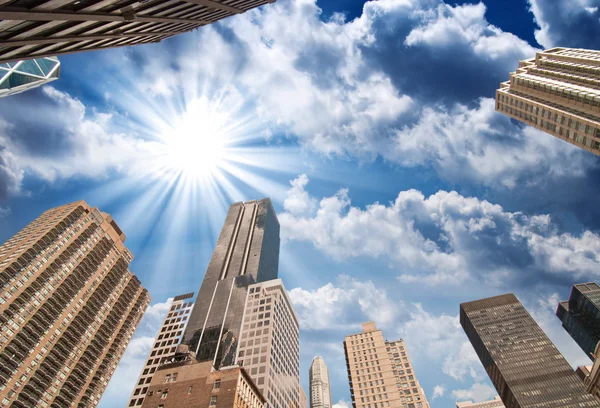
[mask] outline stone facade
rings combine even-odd
[[[403,340],[391,341],[385,340],[381,331],[377,329],[374,322],[363,323],[363,332],[345,337],[344,346],[352,400],[354,408],[382,408],[386,407],[399,408],[430,408],[426,397],[416,377]]]
[[[175,354],[177,345],[179,345],[193,305],[193,293],[179,295],[174,298],[169,311],[160,329],[153,346],[148,355],[148,357],[129,400],[128,407],[133,407],[142,405],[143,400],[146,394],[154,374],[161,363],[170,358]]]
[[[211,371],[211,362],[203,362],[199,363],[194,360],[183,362],[167,363],[160,367],[153,377],[141,408],[195,408],[200,407],[213,408],[265,408],[265,400],[244,369],[240,367],[231,367],[216,371]]]
[[[125,236],[111,216],[81,201],[48,210],[0,247],[0,374],[0,405],[18,408],[58,406],[96,406],[150,300],[147,291],[127,268],[133,257],[124,244]]]
[[[554,48],[537,53],[535,58],[520,62],[517,71],[510,74],[510,80],[501,84],[496,93],[496,110],[572,144],[600,156],[600,51],[564,48]]]

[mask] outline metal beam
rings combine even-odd
[[[127,21],[124,16],[117,14],[95,13],[77,13],[55,12],[19,11],[7,11],[0,9],[0,20],[29,21]],[[135,15],[131,21],[146,22],[172,23],[177,24],[183,23],[188,24],[206,24],[210,22],[201,20],[162,17],[151,17],[143,15]]]
[[[230,12],[235,14],[239,14],[244,13],[244,10],[224,4],[217,2],[209,0],[183,0],[190,3],[204,6],[210,8],[217,9]]]
[[[29,38],[25,40],[0,40],[0,47],[7,47],[31,45],[37,45],[85,41],[123,38],[130,37],[148,37],[164,35],[173,35],[183,33],[190,30],[184,30],[186,31],[150,32],[116,33],[108,34],[86,35],[55,37],[39,37]]]

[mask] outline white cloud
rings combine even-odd
[[[348,402],[343,400],[339,400],[338,402],[334,404],[332,408],[350,408],[351,406],[352,405]]]
[[[480,383],[475,383],[468,389],[458,389],[452,391],[452,396],[458,400],[470,400],[474,402],[480,402],[486,400],[493,399],[497,394],[495,389],[491,386],[486,384]]]
[[[8,207],[0,207],[0,218],[9,216],[11,213],[11,209]]]
[[[296,215],[309,214],[313,212],[316,207],[316,199],[312,198],[304,188],[308,184],[309,180],[305,173],[290,182],[292,188],[288,190],[284,204],[284,208],[286,212]]]
[[[446,390],[444,386],[442,385],[435,385],[433,391],[433,395],[432,400],[437,399],[435,398],[443,397],[445,393]]]
[[[465,197],[455,192],[440,191],[428,197],[415,190],[401,191],[395,201],[386,205],[375,202],[363,209],[351,206],[348,190],[342,189],[332,196],[323,198],[314,213],[301,215],[283,213],[279,216],[283,239],[311,242],[315,247],[339,260],[361,257],[383,258],[402,267],[401,282],[419,281],[429,284],[457,284],[471,278],[482,279],[494,284],[511,279],[518,279],[524,267],[531,273],[564,275],[577,279],[599,276],[600,257],[596,255],[600,249],[600,236],[588,230],[576,235],[561,232],[548,215],[527,216],[518,212],[507,212],[501,206],[473,197]],[[306,177],[302,175],[301,182],[293,181],[294,195],[299,196],[307,183]],[[479,272],[484,266],[486,270],[485,276]],[[308,195],[304,200],[312,200]]]
[[[396,319],[401,310],[402,302],[391,300],[385,290],[379,289],[370,281],[362,282],[343,275],[338,277],[338,286],[329,283],[315,290],[305,290],[301,288],[295,288],[288,292],[300,321],[301,330],[326,330],[347,329],[351,327],[359,328],[362,321],[369,320],[376,320],[379,325],[386,327]],[[364,317],[361,321],[360,315]],[[315,315],[315,310],[319,311]]]

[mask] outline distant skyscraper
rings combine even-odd
[[[279,235],[280,226],[269,198],[261,200],[234,204],[230,207],[206,272],[184,335],[184,343],[190,345],[190,351],[195,352],[197,361],[212,361],[216,369],[234,364],[241,332],[242,320],[249,286],[258,282],[263,282],[277,278],[280,240]]]
[[[277,279],[255,284],[249,287],[244,314],[242,335],[236,363],[245,368],[265,398],[267,408],[299,408],[301,404],[301,397],[302,391],[300,383],[299,362],[299,324],[291,302],[281,280]]]
[[[330,391],[330,384],[328,370],[324,360],[319,355],[313,358],[311,366],[309,370],[310,392],[310,408],[331,408],[332,406]]]
[[[238,14],[273,1],[265,0],[226,0],[222,1],[206,0],[167,1],[161,0],[127,1],[114,0],[92,1],[62,1],[32,0],[25,3],[15,0],[2,0],[0,4],[0,29],[2,35],[0,41],[0,62],[4,62],[55,55],[133,45],[158,42],[166,38],[210,24],[232,15]]]
[[[493,400],[483,401],[484,402],[475,403],[471,401],[457,402],[456,404],[456,408],[505,408],[503,403],[499,396],[496,396]]]
[[[125,236],[111,216],[87,205],[83,200],[46,211],[0,247],[0,395],[0,407],[91,407],[96,406],[149,302],[148,293],[128,268],[133,256],[123,244]]]
[[[516,72],[510,74],[510,80],[501,84],[496,93],[496,110],[600,156],[600,51],[579,49],[553,48],[537,53],[535,58],[521,61]]]
[[[60,72],[60,63],[56,57],[41,58],[4,63],[0,63],[0,97],[12,95],[46,84],[59,78]]]
[[[571,336],[591,360],[594,360],[592,355],[600,338],[600,286],[592,282],[591,283],[577,284],[572,287],[570,297],[568,301],[564,301],[559,303],[556,314],[558,318],[562,321],[562,326]]]
[[[506,408],[539,408],[543,407],[564,408],[600,407],[600,402],[586,392],[581,381],[568,363],[514,295],[507,294],[460,304],[460,322],[491,380],[499,394]]]
[[[188,321],[193,305],[192,300],[194,293],[189,293],[174,297],[169,311],[158,333],[153,346],[149,353],[146,363],[143,368],[129,401],[128,407],[141,406],[153,377],[160,363],[173,356],[183,336],[183,332]]]
[[[354,408],[381,408],[385,407],[400,408],[428,408],[429,405],[416,377],[403,340],[391,341],[385,341],[381,331],[376,329],[375,322],[363,323],[363,332],[345,337],[344,348],[350,383],[351,395]]]

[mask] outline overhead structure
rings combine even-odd
[[[126,0],[0,0],[0,62],[8,62],[31,58],[59,55],[77,52],[157,42],[169,37],[212,23],[235,14],[239,14],[275,0],[144,0],[140,1]]]

